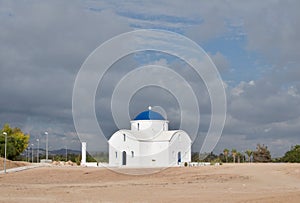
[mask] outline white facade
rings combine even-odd
[[[139,167],[164,167],[177,165],[183,162],[191,162],[191,140],[187,133],[181,130],[168,131],[168,121],[164,119],[161,115],[156,112],[152,111],[149,106],[149,110],[141,113],[133,120],[131,122],[131,130],[120,130],[113,134],[109,140],[109,166],[114,166],[118,167],[122,166]]]

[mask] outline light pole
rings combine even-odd
[[[46,162],[48,162],[48,132],[47,131],[45,132],[46,138]]]
[[[66,163],[68,161],[67,158],[68,158],[67,147],[66,145]]]
[[[5,135],[5,152],[4,165],[4,172],[6,175],[6,161],[7,153],[6,155],[7,147],[7,133],[5,132],[3,132],[3,135]]]
[[[28,151],[27,147],[25,150],[25,154],[26,158],[25,156],[25,161],[27,161],[28,153],[27,149]]]
[[[33,148],[34,144],[31,144],[32,151],[31,155],[32,155],[31,161],[33,164]]]
[[[39,139],[36,139],[37,143],[38,143],[37,152],[37,163],[39,163]]]
[[[29,161],[30,155],[29,157],[30,153],[29,155],[30,151],[30,146],[28,146],[27,149],[27,162],[29,162]]]

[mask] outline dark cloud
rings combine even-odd
[[[0,92],[1,96],[0,105],[0,122],[2,125],[7,122],[29,130],[34,138],[40,133],[32,129],[37,128],[42,131],[49,129],[54,132],[58,130],[57,135],[53,138],[58,148],[60,145],[59,139],[74,131],[72,116],[72,91],[76,75],[86,57],[98,46],[106,40],[117,34],[130,30],[127,22],[121,19],[111,11],[105,11],[98,13],[91,12],[86,9],[86,5],[80,1],[76,1],[69,4],[64,1],[50,1],[46,2],[28,1],[23,1],[19,2],[5,2],[1,5],[0,14],[1,14],[0,25],[1,32],[0,37],[0,65],[1,69],[0,80]]]
[[[299,1],[284,1],[218,2],[184,2],[180,1],[152,2],[86,1],[18,1],[1,1],[0,18],[0,124],[9,123],[23,128],[33,135],[33,140],[42,136],[46,129],[51,133],[51,146],[59,148],[67,143],[77,148],[79,144],[72,118],[72,91],[77,72],[88,55],[103,42],[118,34],[138,28],[160,28],[182,33],[202,45],[215,40],[217,44],[211,50],[207,50],[222,75],[226,86],[228,104],[227,119],[223,134],[216,150],[220,152],[223,148],[254,149],[257,143],[266,143],[274,155],[282,155],[292,145],[299,142],[300,99],[299,42],[300,33],[299,16]],[[125,73],[140,65],[135,57],[129,57],[114,66],[130,68],[111,68],[99,85],[96,100],[98,119],[108,135],[116,129],[110,111],[110,99],[114,87]],[[156,64],[167,65],[173,68],[189,81],[196,91],[201,110],[200,139],[194,144],[200,146],[209,125],[211,109],[209,95],[202,82],[190,72],[189,67],[179,61],[172,62],[156,56]],[[152,96],[154,89],[142,89],[134,96],[129,114],[134,115],[149,103],[157,103],[167,109],[170,118],[178,115],[176,100],[162,91],[154,97]],[[232,49],[241,49],[236,51],[255,58],[248,68],[242,67],[231,57],[227,57]],[[229,43],[218,51],[218,46],[223,46],[221,40],[240,41],[239,47],[231,47]],[[253,76],[250,81],[241,81],[239,73]],[[252,66],[260,70],[254,77]],[[227,81],[226,75],[230,75],[232,81]],[[173,125],[178,126],[177,117]]]

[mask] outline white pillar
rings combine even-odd
[[[82,142],[82,154],[81,165],[86,165],[86,142]]]

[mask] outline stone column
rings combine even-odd
[[[86,165],[86,142],[82,142],[82,154],[81,165],[84,166]]]

